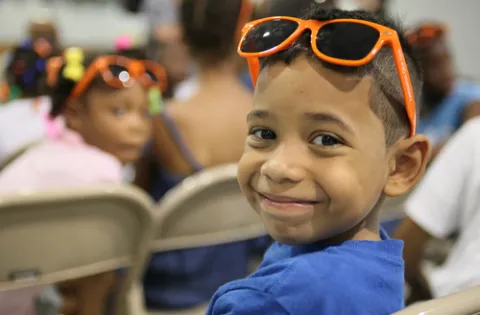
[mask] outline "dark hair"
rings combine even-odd
[[[371,106],[376,115],[382,120],[385,129],[387,145],[391,145],[397,140],[402,137],[408,136],[410,128],[409,122],[404,108],[404,100],[399,79],[391,49],[386,46],[380,50],[372,62],[361,67],[343,67],[326,63],[318,58],[312,50],[310,42],[310,35],[306,32],[288,49],[271,56],[262,58],[262,67],[277,62],[282,62],[289,64],[298,57],[303,54],[322,63],[327,68],[354,76],[370,76],[374,79],[371,91]],[[302,18],[325,21],[348,18],[369,21],[389,27],[397,31],[410,75],[414,92],[415,101],[419,102],[422,88],[422,72],[419,64],[405,38],[403,30],[394,22],[364,11],[346,11],[335,9],[326,11],[315,6]],[[352,25],[334,28],[325,28],[321,30],[319,35],[326,38],[321,49],[325,51],[335,51],[335,55],[351,55],[356,56],[370,47],[377,39],[378,35],[365,32],[365,28]],[[335,37],[326,35],[332,31],[336,31]],[[355,45],[351,44],[354,39]],[[326,40],[332,38],[335,40]]]
[[[63,65],[59,70],[57,82],[55,84],[50,90],[50,94],[52,105],[50,112],[50,117],[54,118],[62,114],[67,104],[69,98],[77,82],[71,79],[67,78],[63,75],[63,71],[66,65]],[[108,85],[104,83],[101,77],[97,77],[91,82],[89,86],[85,92],[89,91],[93,88],[100,88],[111,89]],[[83,64],[85,71],[88,67],[95,59],[98,55],[86,55]],[[78,98],[83,100],[85,93]]]
[[[6,81],[10,89],[19,89],[22,97],[37,97],[47,93],[45,82],[45,75],[47,58],[52,56],[54,53],[53,47],[48,55],[40,56],[34,47],[34,42],[29,39],[24,41],[21,45],[15,47],[11,53],[5,72]],[[47,39],[37,39],[37,41],[44,40],[49,46]]]
[[[268,0],[270,3],[265,16],[280,16],[301,17],[305,15],[313,5],[315,5],[324,9],[329,9],[333,8],[335,4],[333,0],[327,0],[321,3],[315,4],[315,0]]]
[[[113,52],[112,55],[117,55],[126,57],[132,59],[142,60],[146,60],[147,58],[147,53],[146,48],[140,47],[134,47],[136,48],[132,48]]]
[[[181,8],[181,19],[185,40],[190,49],[192,55],[204,62],[215,64],[224,60],[234,52],[235,44],[235,35],[242,4],[242,0],[183,0]]]

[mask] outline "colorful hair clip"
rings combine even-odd
[[[85,70],[83,63],[84,59],[84,55],[83,51],[79,48],[70,48],[65,51],[64,57],[65,59],[65,67],[62,73],[63,77],[71,80],[77,83],[83,77]]]
[[[22,81],[24,82],[25,86],[31,86],[34,82],[36,69],[32,68],[28,68],[22,75]]]
[[[149,89],[148,93],[149,103],[149,111],[151,115],[156,115],[162,112],[164,108],[164,105],[162,95],[160,88],[156,87]]]
[[[35,64],[35,67],[38,72],[42,72],[46,70],[46,59],[42,58],[42,59],[37,60]]]
[[[22,94],[22,92],[21,88],[16,85],[13,85],[15,86],[10,87],[9,95],[9,99],[10,101],[13,100],[20,98]]]
[[[47,113],[45,117],[46,125],[46,131],[47,137],[52,138],[50,139],[55,139],[60,137],[62,130],[61,125],[58,120],[52,117],[48,114]]]
[[[115,50],[119,52],[128,50],[132,48],[133,44],[132,45],[132,40],[127,36],[125,35],[121,35],[115,42]]]

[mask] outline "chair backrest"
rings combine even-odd
[[[127,268],[119,293],[123,297],[134,279],[138,278],[143,264],[149,252],[149,243],[152,239],[154,222],[151,209],[152,205],[150,198],[135,188],[125,185],[104,185],[95,187],[0,196],[0,291],[21,288],[41,284],[47,284],[74,279],[116,269]]]
[[[475,315],[480,314],[480,285],[460,292],[458,293],[413,305],[401,311],[394,314],[395,315]]]
[[[181,184],[169,191],[154,210],[157,224],[152,249],[156,252],[221,244],[255,238],[266,234],[266,230],[260,218],[250,206],[241,191],[237,181],[237,165],[225,165],[206,170],[186,178]]]

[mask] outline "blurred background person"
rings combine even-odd
[[[405,206],[407,216],[395,233],[395,237],[404,240],[405,277],[410,288],[410,295],[406,303],[411,303],[452,294],[480,284],[480,202],[479,198],[480,176],[480,141],[478,137],[480,130],[480,118],[477,117],[466,122],[445,146],[438,156],[432,163],[424,178],[408,199]],[[425,252],[431,240],[453,240],[453,245],[444,262],[437,266],[425,263]]]
[[[4,73],[4,80],[2,90],[2,97],[5,103],[0,109],[0,162],[4,162],[8,158],[32,143],[43,139],[46,135],[46,116],[51,107],[50,99],[47,95],[47,87],[45,83],[47,62],[49,58],[59,53],[47,38],[37,37],[36,39],[28,38],[10,52],[7,66]]]
[[[184,0],[181,9],[181,18],[184,37],[197,66],[198,87],[192,97],[185,101],[175,100],[167,104],[164,110],[160,115],[153,118],[153,142],[149,152],[139,163],[137,170],[137,183],[148,191],[155,200],[160,200],[166,192],[187,177],[201,170],[219,165],[238,162],[243,151],[245,138],[247,132],[246,117],[252,105],[252,92],[243,85],[238,75],[238,64],[243,61],[236,55],[236,45],[240,35],[240,29],[250,18],[253,12],[253,7],[249,0],[230,0],[226,6],[224,0]],[[238,242],[229,244],[154,254],[144,276],[144,288],[146,303],[149,309],[174,309],[194,307],[207,303],[218,287],[226,282],[247,276],[249,259],[257,248],[263,250],[268,243],[268,239],[264,242]]]
[[[430,22],[421,24],[409,31],[409,39],[420,57],[424,70],[424,82],[423,99],[420,108],[420,117],[417,131],[428,136],[433,146],[432,157],[435,157],[452,134],[466,121],[480,114],[480,88],[475,82],[461,78],[456,69],[451,51],[448,44],[448,35],[447,28],[444,24],[437,22]]]
[[[162,95],[166,98],[176,98],[183,99],[187,98],[193,93],[194,83],[188,79],[192,76],[193,68],[192,62],[186,45],[185,44],[179,19],[179,7],[182,1],[178,0],[143,0],[143,10],[147,17],[149,33],[148,40],[148,57],[163,65],[166,69],[169,83],[169,89]]]

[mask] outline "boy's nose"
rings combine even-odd
[[[289,156],[285,156],[285,150],[279,149],[284,152],[279,152],[266,161],[262,166],[260,170],[261,175],[266,177],[272,181],[276,183],[297,183],[302,181],[305,179],[306,173],[305,169],[301,166],[299,162],[298,155],[295,154]],[[295,159],[295,155],[297,156]]]

